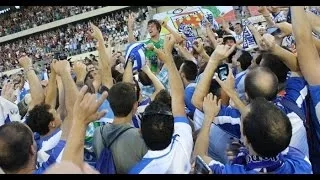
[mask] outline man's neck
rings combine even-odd
[[[33,174],[33,171],[36,170],[35,164],[31,162],[33,161],[31,160],[30,160],[27,165],[23,168],[13,173],[8,172],[8,173],[5,174]]]
[[[152,41],[154,42],[158,42],[160,39],[160,34],[158,34],[152,37],[151,38]]]
[[[132,119],[132,115],[131,112],[128,116],[124,117],[115,117],[113,123],[114,124],[125,124],[130,123],[130,122]]]

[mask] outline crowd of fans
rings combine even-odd
[[[183,32],[178,32],[169,27],[166,21],[152,19],[148,21],[147,28],[150,38],[138,44],[134,34],[137,16],[129,14],[127,20],[128,40],[130,44],[125,54],[112,50],[112,46],[105,46],[105,29],[97,24],[89,23],[90,37],[96,41],[99,58],[92,55],[89,59],[72,63],[64,58],[47,63],[47,68],[37,72],[34,62],[26,53],[18,54],[17,63],[23,68],[23,72],[2,79],[4,83],[0,99],[0,169],[7,174],[61,174],[68,173],[91,174],[266,174],[320,174],[320,118],[319,114],[320,102],[320,39],[313,34],[318,33],[320,17],[315,13],[307,10],[302,6],[283,7],[275,6],[259,6],[259,11],[267,21],[267,31],[260,31],[248,21],[233,24],[234,29],[226,22],[222,22],[220,30],[214,28],[208,21],[204,22],[204,37],[194,37],[191,43]],[[165,28],[171,33],[164,37],[160,36],[161,28]],[[247,48],[245,44],[254,43],[249,39],[254,39],[256,44],[253,48]],[[186,47],[188,43],[192,44],[191,50]]]
[[[109,37],[113,44],[122,45],[127,44],[128,35],[126,22],[128,17],[128,14],[132,12],[136,12],[138,17],[134,34],[137,39],[141,36],[139,28],[141,28],[141,24],[147,17],[147,7],[134,7],[129,9],[128,9],[106,14],[106,15],[75,23],[42,33],[32,35],[28,37],[18,39],[8,43],[3,43],[0,47],[0,70],[5,71],[17,68],[18,63],[17,60],[17,55],[21,52],[26,52],[29,56],[37,61],[45,61],[52,59],[52,55],[56,52],[63,52],[70,56],[84,53],[94,51],[96,50],[96,42],[92,37],[88,36],[89,27],[87,23],[92,22],[97,24],[102,31],[106,41],[107,41]],[[77,14],[92,10],[99,7],[87,6],[62,6],[63,12],[67,12],[73,14]],[[40,10],[47,12],[46,9],[58,8],[60,6],[50,6]],[[40,7],[31,8],[35,13]],[[25,23],[20,22],[14,24],[20,25]],[[42,17],[42,15],[38,15],[35,17]],[[27,12],[26,10],[21,13]]]
[[[65,18],[94,10],[104,6],[22,6],[22,8],[14,10],[16,12],[5,13],[0,16],[0,37],[8,35],[39,26],[42,25]]]

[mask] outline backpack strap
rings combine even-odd
[[[307,114],[303,113],[303,111],[297,106],[298,105],[284,98],[282,98],[281,103],[283,106],[289,109],[298,115],[303,121],[305,126],[306,126],[306,115]]]
[[[123,130],[111,141],[107,147],[109,150],[111,146],[118,137],[119,137],[125,132],[130,129],[134,128],[135,127],[131,127],[127,128]],[[103,130],[102,132],[104,126],[101,126],[100,128],[100,132],[103,142],[104,145],[106,145],[106,142],[102,134]]]

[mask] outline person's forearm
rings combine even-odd
[[[238,96],[237,92],[234,89],[229,92],[227,90],[226,92],[230,98],[234,103],[235,107],[239,110],[241,114],[245,114],[247,112],[247,108],[246,106],[241,100]]]
[[[177,46],[179,51],[180,51],[181,55],[186,58],[186,60],[192,61],[196,61],[195,57],[186,49],[183,47],[179,45]]]
[[[266,14],[262,14],[265,19],[267,23],[267,27],[271,27],[275,26],[275,22],[272,20],[272,16],[269,12]]]
[[[316,85],[320,84],[320,77],[319,73],[315,73],[320,71],[320,60],[318,52],[315,45],[314,46],[313,40],[312,31],[310,23],[306,21],[307,17],[303,7],[297,6],[292,6],[291,11],[293,30],[293,34],[295,38],[298,58],[298,62],[302,73],[305,78],[310,85]]]
[[[271,53],[279,57],[283,62],[291,71],[296,71],[294,72],[300,71],[298,62],[297,58],[294,54],[283,48],[278,45],[277,44],[272,52],[271,50]]]
[[[207,62],[209,61],[210,57],[207,53],[203,50],[200,54],[204,61]]]
[[[215,38],[213,31],[209,28],[206,28],[206,32],[208,37],[212,44],[214,49],[216,48],[218,44],[216,39]]]
[[[316,47],[319,54],[320,56],[320,40],[315,37],[313,37],[313,41]]]
[[[137,42],[133,34],[133,28],[129,28],[128,26],[128,39],[129,43],[133,43]]]
[[[183,40],[180,34],[178,33],[173,29],[169,26],[167,25],[162,26],[167,29],[175,38],[177,41],[178,42],[182,41]]]
[[[124,71],[123,78],[123,82],[133,83],[133,74],[132,70],[133,66],[132,61],[128,60],[127,65]]]
[[[70,133],[66,142],[65,148],[62,157],[62,161],[70,161],[74,163],[80,167],[82,167],[84,156],[84,150],[83,145],[84,147],[84,141],[85,137],[86,127],[85,125],[78,122],[76,121],[80,121],[77,119],[72,120],[74,121],[73,125],[71,126]]]
[[[39,79],[36,74],[34,70],[30,70],[25,74],[27,75],[27,79],[29,83],[30,87],[30,92],[32,99],[32,105],[34,106],[43,103],[45,99],[44,92],[44,91],[41,84]],[[24,70],[26,71],[26,69]]]
[[[214,61],[209,60],[209,61],[198,84],[196,87],[195,91],[192,98],[192,102],[195,107],[200,110],[202,110],[203,105],[203,101],[204,97],[208,94],[210,87],[211,82],[215,71],[218,66],[218,62],[213,60]]]
[[[57,82],[59,97],[59,106],[57,111],[60,116],[61,120],[64,120],[65,119],[67,115],[65,103],[65,99],[64,90],[61,78],[59,77],[57,77]]]
[[[173,60],[173,58],[171,54],[167,56],[171,59],[166,65],[167,65],[169,80],[169,84],[171,92],[172,101],[173,107],[172,105],[172,110],[173,114],[177,116],[181,115],[185,115],[185,110],[184,93],[184,87],[181,78]],[[183,112],[184,114],[180,114]]]
[[[49,81],[47,93],[45,99],[45,103],[50,105],[53,108],[55,108],[56,104],[57,94],[57,84],[56,73],[54,72],[52,72],[50,76]]]
[[[164,86],[156,76],[157,75],[155,75],[150,71],[145,71],[145,72],[149,78],[152,82],[155,89],[155,92],[154,93],[156,94],[162,90],[166,88]]]
[[[311,25],[313,30],[319,33],[320,33],[320,17],[311,12],[308,12],[307,10],[306,14],[310,24]]]
[[[112,52],[108,52],[107,48],[105,47],[103,39],[99,39],[101,40],[98,40],[99,45],[97,49],[98,50],[99,58],[98,62],[101,68],[101,72],[102,72],[101,76],[102,84],[107,87],[110,88],[112,87],[113,83],[112,75],[111,71],[111,67],[110,65],[111,63],[110,54],[107,54]],[[111,46],[109,43],[108,46]]]
[[[195,143],[194,152],[194,154],[195,156],[200,155],[201,157],[207,155],[209,144],[209,136],[211,125],[211,117],[209,117],[205,115],[205,119],[204,120],[201,128]]]
[[[77,87],[72,78],[69,72],[66,72],[61,75],[61,79],[63,84],[65,97],[65,102],[67,113],[68,115],[66,116],[72,115],[73,109],[74,104],[78,93],[78,91]]]

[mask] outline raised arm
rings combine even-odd
[[[30,86],[30,92],[32,99],[32,100],[29,106],[29,110],[33,108],[36,105],[43,103],[45,99],[44,92],[41,83],[32,66],[32,61],[29,57],[25,56],[23,56],[23,57],[19,59],[19,63],[22,67],[23,68]]]
[[[304,10],[303,6],[291,6],[291,12],[293,28],[293,32],[296,42],[296,47],[298,56],[298,60],[301,71],[303,75],[307,81],[310,85],[320,85],[320,74],[316,72],[320,72],[320,60],[318,52],[313,42],[312,31],[309,21],[306,22],[307,16]]]
[[[169,35],[165,37],[164,48],[164,52],[158,49],[154,49],[154,50],[157,54],[160,60],[163,61],[166,66],[168,70],[169,78],[169,85],[171,90],[172,104],[172,112],[174,116],[181,116],[185,117],[186,115],[185,110],[184,93],[184,89],[182,81],[173,59],[172,52],[171,54],[175,41],[174,37],[173,35]]]
[[[65,61],[60,61],[54,64],[54,68],[56,72],[61,78],[64,89],[65,99],[65,103],[67,114],[67,115],[62,125],[62,132],[61,139],[66,140],[70,132],[70,128],[72,124],[72,115],[73,108],[78,92],[76,85],[73,80],[70,73],[70,65],[68,61],[64,60]]]
[[[134,26],[135,19],[134,14],[129,14],[128,23],[128,39],[129,43],[133,43],[137,42],[136,39],[135,39],[133,34]]]
[[[309,11],[307,11],[306,14],[307,17],[313,30],[319,33],[320,33],[320,17]]]
[[[76,76],[76,84],[78,88],[79,89],[83,87],[85,79],[87,73],[87,69],[86,65],[79,61],[75,63],[73,67],[74,67],[74,71]]]
[[[99,100],[97,100],[95,95],[93,94],[86,93],[87,89],[89,89],[85,85],[80,91],[77,96],[73,109],[73,113],[72,124],[62,157],[62,161],[70,161],[80,167],[83,167],[84,153],[84,142],[86,129],[89,123],[103,117],[106,112],[105,111],[97,112],[98,109],[106,98],[108,93],[104,92]]]
[[[206,62],[208,62],[210,58],[210,57],[206,52],[204,48],[204,43],[202,42],[197,41],[199,40],[194,41],[197,43],[193,45],[193,47]]]
[[[204,120],[201,128],[196,141],[195,143],[194,152],[194,156],[200,155],[203,160],[208,164],[211,162],[212,158],[208,156],[209,140],[210,129],[213,121],[216,115],[219,113],[221,105],[221,100],[218,101],[216,96],[213,96],[211,92],[210,94],[209,94],[205,97],[203,102]]]
[[[91,29],[92,27],[93,33],[90,35],[93,37],[98,41],[97,48],[99,55],[98,63],[101,68],[101,72],[100,70],[101,76],[102,84],[110,89],[113,85],[113,81],[112,77],[111,68],[112,60],[111,55],[112,57],[111,48],[111,44],[109,40],[108,45],[108,49],[105,45],[104,39],[101,31],[98,27],[91,23],[90,22]]]
[[[181,55],[187,59],[185,60],[189,60],[192,61],[196,63],[197,61],[193,55],[184,47],[178,44],[175,45],[175,46],[178,50]]]
[[[275,24],[276,23],[272,20],[272,16],[271,14],[268,10],[266,6],[259,6],[258,12],[260,12],[263,16],[265,19],[267,23],[267,26],[270,27],[274,26]]]
[[[214,52],[213,52],[207,65],[203,73],[203,76],[196,87],[192,100],[193,105],[198,109],[201,110],[203,109],[203,100],[207,95],[208,94],[211,82],[213,76],[215,71],[220,64],[225,59],[234,51],[235,47],[235,45],[230,48],[228,45],[218,45]]]
[[[179,43],[183,41],[184,40],[181,36],[181,34],[180,34],[169,26],[168,25],[166,20],[162,20],[158,22],[160,23],[162,27],[166,28],[174,37],[175,38],[177,43]]]
[[[228,93],[227,94],[233,102],[235,107],[239,110],[241,114],[243,114],[247,113],[248,110],[246,106],[241,100],[238,96],[238,95],[234,87],[235,86],[233,74],[231,73],[229,73],[227,77],[228,78],[223,81],[221,81],[218,76],[219,75],[215,75],[215,78],[216,80],[224,91],[224,92]],[[232,72],[231,68],[230,70],[229,68],[229,72]]]
[[[55,71],[54,70],[53,65],[56,61],[57,60],[53,60],[50,66],[51,66],[51,72],[49,80],[47,93],[45,99],[45,103],[50,105],[53,108],[55,108],[56,104],[57,96],[57,80],[56,76],[57,76]]]
[[[157,75],[154,75],[150,69],[150,67],[146,65],[142,68],[142,70],[149,78],[152,82],[154,87],[155,87],[155,92],[151,95],[150,99],[151,99],[152,102],[156,96],[161,90],[165,89],[165,87],[164,86],[156,76]]]
[[[123,82],[133,83],[133,71],[132,73],[133,65],[133,61],[129,59],[128,60],[128,61],[123,74]]]
[[[217,40],[216,40],[213,32],[211,28],[211,24],[207,22],[206,25],[206,33],[213,46],[213,48],[215,48],[219,45],[218,44]]]

